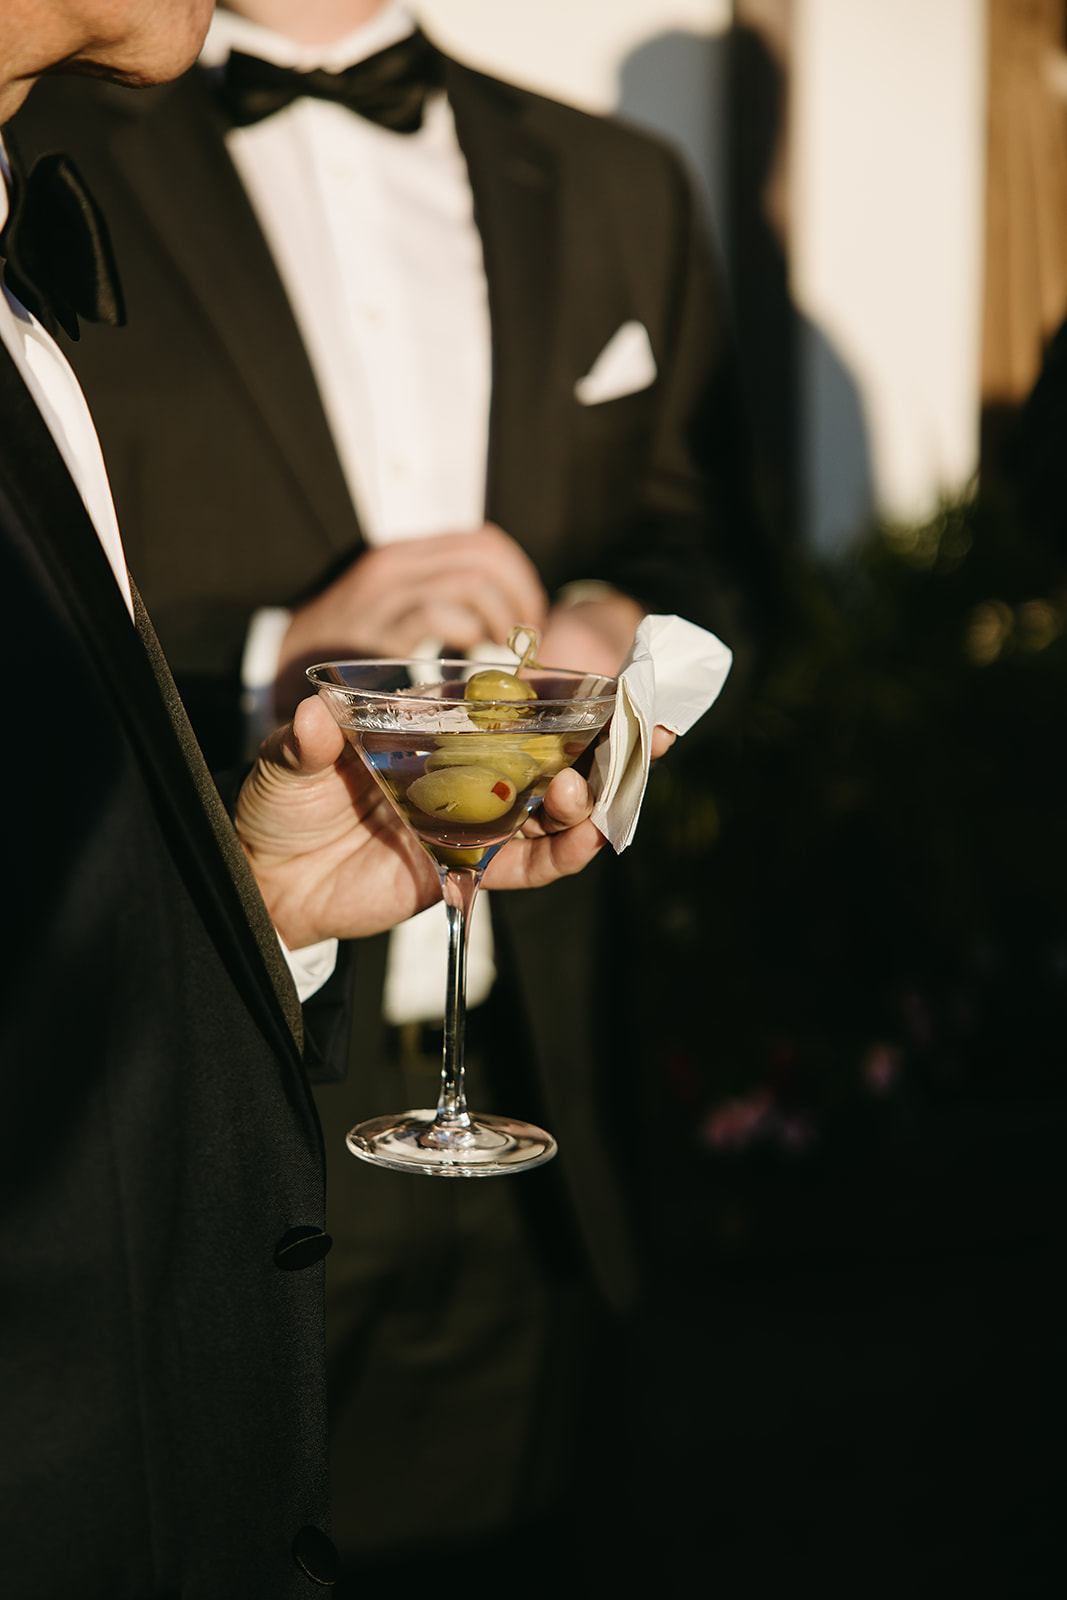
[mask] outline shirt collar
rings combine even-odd
[[[410,35],[415,29],[415,20],[404,0],[390,0],[387,4],[364,24],[341,38],[324,45],[304,45],[221,7],[216,11],[201,53],[200,62],[205,67],[221,67],[233,51],[252,55],[280,66],[305,71],[317,70],[341,71]]]

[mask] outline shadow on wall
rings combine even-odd
[[[620,116],[655,131],[683,149],[710,209],[717,235],[725,248],[729,233],[726,203],[727,180],[724,142],[718,136],[727,99],[727,52],[723,47],[724,36],[675,31],[660,34],[630,53],[619,66],[617,111]]]
[[[873,488],[865,411],[859,387],[827,336],[794,303],[790,292],[787,247],[772,212],[772,186],[776,183],[785,134],[788,85],[783,66],[756,29],[739,27],[713,36],[673,30],[648,40],[626,58],[620,67],[617,114],[666,137],[682,150],[704,196],[723,255],[735,321],[742,381],[748,407],[759,502],[769,526],[783,540],[829,558],[844,553],[868,527],[873,517]]]

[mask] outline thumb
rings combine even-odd
[[[531,829],[530,823],[525,824],[524,831],[553,833],[574,827],[589,816],[593,808],[593,798],[587,783],[575,770],[567,768],[554,777],[545,794],[542,807],[535,817],[540,827]]]
[[[314,696],[300,703],[291,723],[274,731],[262,745],[258,757],[241,790],[235,816],[236,830],[247,850],[286,858],[317,846],[351,824],[351,783],[343,756],[347,749],[356,767],[360,764],[326,707]]]
[[[260,753],[261,761],[275,768],[279,776],[291,774],[295,779],[305,779],[316,776],[333,767],[344,751],[346,742],[343,734],[319,696],[312,695],[299,703],[290,724],[275,731],[265,742]]]

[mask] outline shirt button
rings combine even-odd
[[[383,309],[377,306],[364,307],[363,314],[363,319],[367,326],[373,329],[380,329],[385,326],[387,319],[386,314]]]
[[[313,1526],[306,1526],[298,1532],[292,1541],[292,1554],[298,1566],[315,1582],[330,1586],[336,1582],[339,1566],[339,1559],[335,1548],[329,1538],[319,1529]]]
[[[319,1228],[307,1225],[292,1227],[275,1246],[274,1263],[281,1269],[287,1271],[299,1270],[315,1264],[323,1259],[332,1246],[332,1237]]]
[[[405,482],[410,476],[410,464],[405,458],[395,457],[389,460],[387,464],[387,470],[390,478],[398,482]]]

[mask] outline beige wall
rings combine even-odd
[[[731,0],[414,0],[420,16],[443,45],[462,54],[465,60],[536,90],[593,111],[610,111],[616,104],[619,66],[628,54],[656,36],[677,30],[708,34],[728,26],[732,11]]]
[[[859,485],[848,481],[848,463],[836,462],[840,396],[828,379],[826,345],[855,381],[865,414],[874,502],[883,513],[904,518],[925,514],[940,494],[956,494],[969,480],[978,465],[985,144],[986,6],[978,0],[798,0],[793,54],[792,195],[792,279],[794,296],[813,328],[806,359],[807,418],[804,454],[809,465],[809,527],[815,544],[831,549],[849,536]]]
[[[803,524],[808,542],[828,552],[845,548],[870,508],[898,518],[923,515],[941,495],[961,492],[978,462],[986,97],[986,0],[792,0],[789,144],[791,293],[800,315]],[[621,109],[670,133],[686,147],[724,234],[722,36],[734,14],[733,0],[420,0],[418,10],[441,42],[477,65],[596,112]]]
[[[441,44],[472,64],[536,91],[598,113],[620,111],[661,130],[681,145],[716,212],[720,213],[722,142],[718,131],[721,91],[718,75],[721,54],[714,46],[731,21],[732,0],[413,0],[424,23]]]

